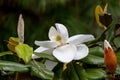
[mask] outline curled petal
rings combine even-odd
[[[47,41],[35,41],[35,44],[39,46],[41,46],[47,48],[54,48],[58,46],[59,44],[57,42]]]
[[[40,47],[35,50],[33,51],[37,53],[43,52],[49,49],[49,48]],[[37,55],[33,54],[32,55],[32,59],[36,59],[39,58]]]
[[[57,30],[53,27],[51,27],[49,31],[49,39],[52,41],[56,41],[56,36],[59,35],[60,35]]]
[[[55,26],[56,24],[57,31],[61,34],[62,38],[62,42],[66,42],[68,38],[68,31],[66,27],[62,24],[56,23]]]
[[[82,43],[90,41],[95,39],[93,35],[89,34],[86,35],[82,34],[81,35],[77,35],[70,37],[67,41],[67,43],[74,44],[76,45]]]
[[[51,54],[52,53],[54,49],[52,48],[48,48],[40,47],[38,48],[33,52],[40,53],[38,54],[42,53]],[[34,59],[39,58],[37,55],[33,54],[32,55],[33,60]]]
[[[44,53],[51,54],[53,52],[54,48],[48,48],[41,47],[37,48],[34,52],[39,53]]]
[[[64,63],[68,63],[72,61],[75,55],[76,51],[77,50],[75,45],[68,45],[70,44],[62,46],[61,46],[57,48],[53,51],[53,55],[60,61]]]
[[[87,46],[83,44],[81,44],[77,46],[77,51],[75,55],[74,60],[79,60],[87,56],[89,51]]]
[[[97,22],[99,26],[105,29],[106,29],[106,26],[101,23],[99,17],[100,15],[104,15],[104,12],[105,12],[106,14],[107,8],[106,10],[107,6],[106,4],[106,8],[105,6],[104,11],[103,10],[101,6],[100,5],[97,5],[96,9],[95,7],[95,14],[96,22]]]

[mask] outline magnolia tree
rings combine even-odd
[[[95,38],[94,35],[90,34],[77,34],[73,36],[69,37],[68,31],[66,26],[60,23],[55,23],[55,27],[51,26],[48,33],[49,40],[41,41],[39,41],[35,40],[35,44],[39,47],[37,49],[33,50],[33,48],[27,44],[24,43],[24,21],[22,17],[22,14],[20,14],[18,22],[17,33],[18,31],[18,38],[14,37],[10,37],[8,43],[7,48],[8,46],[9,51],[2,52],[0,53],[0,57],[7,55],[11,55],[16,57],[18,61],[13,61],[0,60],[0,68],[2,76],[7,76],[6,79],[13,80],[64,80],[101,80],[108,79],[106,80],[112,79],[119,80],[120,71],[120,67],[118,63],[119,62],[120,54],[117,49],[114,43],[118,42],[113,40],[117,37],[112,37],[112,39],[107,38],[110,37],[109,33],[114,33],[115,36],[120,35],[119,31],[119,24],[115,25],[116,30],[108,26],[111,24],[112,20],[112,16],[111,14],[107,12],[107,8],[108,4],[107,3],[104,9],[102,9],[100,5],[97,5],[95,9],[95,15],[96,21],[100,27],[102,27],[104,31],[104,32],[100,34],[102,35]]]

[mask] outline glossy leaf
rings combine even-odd
[[[103,57],[104,55],[104,51],[102,47],[96,46],[98,47],[95,47],[89,48],[89,54],[91,54],[97,56]]]
[[[115,37],[113,41],[116,47],[116,48],[120,48],[120,37],[116,37],[116,39]]]
[[[18,57],[23,59],[25,63],[27,63],[31,60],[33,52],[33,48],[29,46],[26,44],[20,44],[16,46],[15,49],[18,56]]]
[[[120,24],[119,23],[115,25],[115,31],[114,32],[115,36],[120,36]]]
[[[18,63],[15,62],[5,61],[0,60],[0,70],[8,71],[12,71],[23,72],[27,72],[29,70],[28,67],[28,66]]]
[[[32,61],[31,63],[30,61],[31,71],[31,75],[35,76],[42,79],[47,79],[52,80],[54,75],[54,73],[45,67],[45,65],[41,63],[35,62],[37,61]]]
[[[1,52],[0,55],[0,57],[5,55],[10,54],[10,55],[14,53],[10,51],[4,51],[6,52]]]
[[[115,74],[118,75],[120,74],[120,64],[118,64],[117,67]]]
[[[79,76],[76,71],[72,63],[70,64],[68,64],[67,71],[66,75],[67,73],[69,77],[68,76],[68,80],[80,80]]]
[[[100,80],[105,78],[106,74],[106,72],[101,68],[86,68],[88,69],[83,68],[83,66],[79,64],[74,64],[74,66],[76,70],[76,71],[78,74],[80,78],[80,80]]]
[[[98,80],[99,79],[100,80],[105,78],[106,74],[106,73],[103,69],[99,68],[95,68],[93,69],[86,69],[86,73],[87,73],[88,80]]]
[[[119,64],[120,62],[120,52],[116,52],[116,56],[117,58]]]
[[[91,55],[89,54],[86,58],[82,59],[83,62],[87,64],[99,65],[104,64],[104,58],[102,57],[97,56],[93,55]]]
[[[86,76],[87,74],[85,70],[82,65],[78,64],[74,64],[75,69],[77,73],[80,78],[80,80],[88,80],[88,78]]]
[[[67,71],[63,71],[63,63],[58,63],[54,68],[53,70],[54,74],[54,79],[52,80],[56,80],[60,79],[65,80],[66,76],[68,79],[66,72]],[[65,74],[64,75],[64,73],[65,73]]]
[[[114,27],[110,26],[107,32],[106,33],[106,37],[104,38],[110,42],[114,39],[112,38],[115,38],[114,29]]]
[[[50,60],[57,61],[57,59],[53,56],[49,54],[43,53],[33,53],[36,55],[40,57],[41,58],[49,59]]]

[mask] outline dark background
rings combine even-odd
[[[99,27],[95,20],[94,12],[95,8],[98,4],[104,7],[107,2],[108,4],[108,12],[110,12],[112,14],[113,20],[112,24],[109,26],[114,26],[114,24],[118,23],[118,19],[120,15],[120,0],[0,0],[0,52],[8,50],[6,46],[8,42],[9,37],[17,37],[17,26],[19,15],[20,14],[22,14],[24,19],[25,25],[25,43],[30,45],[31,46],[35,49],[36,47],[34,43],[35,40],[48,40],[48,32],[50,27],[53,26],[54,26],[55,23],[61,23],[65,25],[68,29],[70,36],[77,34],[92,34],[96,37],[100,35],[103,31],[103,29]]]

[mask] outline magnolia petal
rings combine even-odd
[[[57,31],[61,34],[62,38],[62,42],[66,42],[69,36],[68,35],[68,31],[66,27],[62,24],[58,23],[54,24],[56,25]]]
[[[33,51],[37,53],[42,53],[51,54],[52,53],[54,49],[52,48],[48,48],[40,47],[35,50]],[[35,59],[39,58],[37,55],[33,54],[32,53],[32,58]]]
[[[57,42],[47,41],[35,41],[35,44],[39,46],[41,46],[47,48],[53,48],[58,46],[59,44]]]
[[[51,70],[58,64],[58,62],[54,62],[49,60],[46,60],[45,64],[48,69]]]
[[[37,48],[34,52],[39,53],[44,53],[51,54],[53,52],[54,48],[48,48],[41,47]]]
[[[56,36],[59,35],[60,35],[54,27],[51,27],[49,31],[49,35],[48,35],[50,40],[52,41],[56,41]]]
[[[53,56],[54,56],[60,61],[64,63],[68,63],[72,61],[75,55],[76,51],[77,50],[75,45],[68,45],[70,44],[62,46],[61,46],[57,48],[53,51]]]
[[[35,50],[33,51],[37,53],[43,52],[49,49],[50,48],[39,47]]]
[[[40,47],[35,50],[33,51],[37,53],[43,52],[49,49],[49,48]],[[37,55],[33,54],[32,55],[32,59],[36,59],[39,58]]]
[[[89,34],[83,35],[85,34],[79,34],[81,35],[77,35],[70,37],[67,41],[67,43],[73,44],[77,45],[75,44],[78,44],[90,41],[95,39],[93,35]]]
[[[88,47],[86,45],[82,44],[78,45],[77,46],[77,51],[75,55],[74,60],[79,60],[87,56],[89,51]]]

